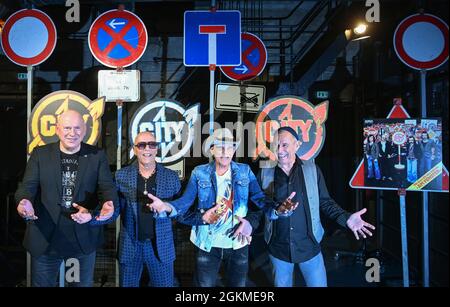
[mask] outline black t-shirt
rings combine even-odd
[[[62,183],[61,208],[61,212],[50,246],[50,248],[56,251],[63,256],[71,256],[82,252],[75,233],[75,226],[76,222],[72,220],[70,215],[77,212],[72,206],[74,199],[75,184],[77,175],[78,167],[79,155],[78,153],[72,154],[67,154],[60,151],[61,161],[61,177]]]
[[[61,156],[61,160],[62,192],[62,197],[61,204],[64,208],[69,209],[73,206],[72,205],[74,195],[76,176],[77,178],[78,164],[79,157],[78,153],[72,154],[68,154],[60,152]]]
[[[137,190],[138,208],[137,212],[138,222],[138,234],[137,236],[139,241],[151,240],[155,238],[154,220],[153,213],[150,209],[145,205],[152,202],[147,195],[143,195],[145,190],[153,195],[157,194],[156,193],[156,173],[154,174],[146,180],[138,173],[137,186]]]
[[[277,258],[287,262],[296,263],[307,261],[317,255],[320,250],[320,245],[316,243],[308,229],[308,223],[305,201],[302,197],[304,193],[305,189],[303,181],[303,175],[301,171],[301,166],[296,162],[289,176],[278,166],[275,168],[274,181],[274,200],[278,203],[283,202],[293,191],[297,192],[292,201],[300,204],[290,217],[280,217],[274,221],[274,226],[272,239],[269,245],[269,250],[270,254]]]

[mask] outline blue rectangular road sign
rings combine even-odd
[[[184,66],[208,66],[212,64],[219,66],[237,66],[241,64],[241,18],[240,11],[231,11],[185,11],[184,16]]]

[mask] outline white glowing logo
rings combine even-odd
[[[187,109],[179,103],[173,100],[155,100],[147,103],[140,107],[134,115],[130,127],[130,136],[133,141],[138,133],[144,131],[150,131],[154,133],[156,141],[160,143],[160,156],[156,158],[157,163],[170,164],[182,159],[184,155],[188,152],[192,145],[194,140],[194,125],[200,116],[199,112],[200,108],[200,104],[196,104]],[[132,148],[130,154],[130,159],[134,154]]]

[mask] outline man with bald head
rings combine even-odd
[[[292,287],[293,281],[294,265],[298,266],[308,286],[327,286],[326,272],[320,246],[320,242],[324,232],[320,219],[320,213],[352,231],[357,239],[373,235],[369,229],[375,229],[372,225],[362,220],[361,215],[366,212],[365,208],[355,213],[351,214],[339,207],[333,199],[329,196],[323,175],[313,161],[302,161],[297,156],[297,151],[301,145],[298,134],[290,127],[283,127],[278,130],[274,142],[279,165],[272,168],[261,169],[258,179],[269,200],[276,204],[272,211],[267,213],[265,228],[265,239],[268,245],[269,255],[273,269],[274,285],[278,287]],[[285,199],[289,196],[291,202],[286,203]]]
[[[149,274],[149,285],[155,287],[172,287],[174,283],[174,272],[173,265],[175,258],[175,249],[174,245],[171,218],[174,214],[168,215],[164,213],[158,215],[153,213],[147,205],[151,202],[148,195],[152,194],[165,200],[170,200],[178,193],[181,187],[180,181],[176,172],[168,169],[155,161],[159,146],[152,132],[145,131],[138,134],[134,141],[133,148],[134,154],[137,158],[136,162],[117,171],[115,176],[117,189],[119,193],[120,210],[115,211],[114,218],[121,213],[121,225],[118,255],[120,267],[119,274],[120,287],[138,287],[145,264]]]
[[[79,264],[79,272],[74,272],[72,280],[68,281],[70,286],[80,287],[93,285],[93,278],[96,250],[103,240],[103,234],[101,225],[111,222],[115,206],[118,202],[117,194],[105,153],[100,149],[82,142],[86,132],[86,125],[80,113],[73,110],[67,110],[58,117],[56,133],[60,141],[34,148],[27,165],[24,177],[15,195],[18,214],[28,222],[23,245],[31,253],[31,280],[34,287],[51,287],[56,285],[59,268],[63,260],[74,258]]]

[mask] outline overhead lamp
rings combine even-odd
[[[347,40],[355,41],[365,39],[370,37],[371,36],[367,34],[368,30],[368,25],[364,23],[360,23],[356,25],[358,26],[353,27],[353,29],[349,29],[345,30],[345,33]]]

